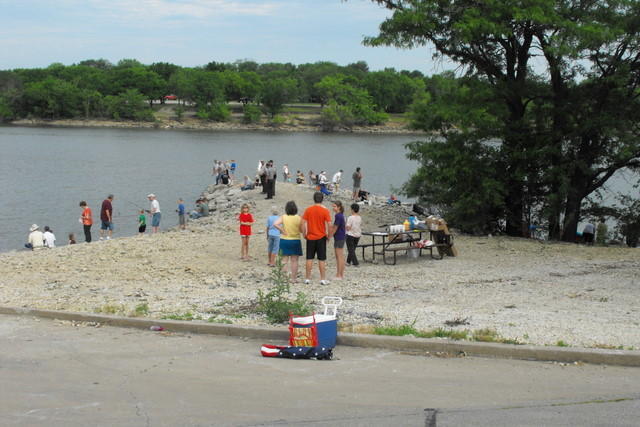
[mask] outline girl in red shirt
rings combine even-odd
[[[243,204],[238,218],[240,224],[241,248],[241,260],[247,261],[250,259],[249,254],[249,239],[252,233],[252,226],[255,221],[251,213],[249,213],[249,204]]]

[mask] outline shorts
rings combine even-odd
[[[157,212],[153,214],[152,219],[152,227],[159,227],[161,218],[161,213],[159,212]]]
[[[334,238],[334,248],[338,249],[339,248],[344,248],[346,240],[335,240]]]
[[[326,261],[326,240],[327,242],[326,236],[322,238],[317,240],[307,240],[306,245],[306,260],[313,260],[317,253],[317,259],[320,261]]]
[[[278,236],[268,236],[268,253],[273,254],[278,254],[279,250],[280,242],[280,237]]]
[[[358,195],[359,191],[360,191],[360,187],[358,186],[356,187],[355,185],[353,188],[353,193],[357,195]]]
[[[301,256],[303,255],[301,243],[300,239],[291,239],[293,240],[285,239],[281,239],[279,247],[280,247],[280,254],[283,256]]]
[[[141,233],[144,233],[146,230],[146,224],[139,226],[138,230],[140,234]]]
[[[186,223],[186,218],[185,214],[180,214],[178,215],[179,219],[179,225],[185,225]]]
[[[114,229],[114,227],[113,222],[109,221],[102,221],[101,224],[101,230],[109,230],[113,231]]]

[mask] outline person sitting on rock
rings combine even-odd
[[[255,188],[255,185],[248,176],[244,176],[243,182],[243,186],[239,189],[241,189],[241,191],[252,190]]]

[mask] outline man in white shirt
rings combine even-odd
[[[344,170],[340,170],[334,174],[332,178],[332,182],[334,187],[334,191],[338,191],[341,183],[341,179],[343,171]]]
[[[158,233],[159,229],[161,217],[160,205],[156,198],[155,194],[151,193],[147,197],[150,202],[150,209],[149,211],[152,216],[152,233]]]
[[[44,245],[49,248],[54,248],[55,246],[55,240],[56,240],[55,236],[49,226],[45,226],[43,236],[44,241]]]
[[[44,240],[43,233],[39,230],[39,226],[37,224],[33,224],[30,228],[30,233],[28,239],[28,243],[24,244],[26,248],[34,250],[44,248]]]

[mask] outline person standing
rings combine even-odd
[[[230,162],[229,172],[229,176],[231,183],[233,183],[235,179],[235,172],[237,168],[237,164],[235,160],[232,159]]]
[[[146,228],[146,217],[144,209],[139,210],[138,223],[138,232],[141,236],[145,234]]]
[[[265,171],[266,177],[265,181],[267,182],[265,184],[267,188],[267,195],[266,199],[273,199],[275,192],[275,181],[277,172],[271,159],[267,164]]]
[[[589,245],[593,245],[594,241],[595,229],[595,225],[590,222],[584,226],[582,234],[583,234],[583,239],[585,244]]]
[[[260,183],[262,189],[261,193],[265,194],[267,193],[266,178],[266,168],[267,166],[263,160],[260,160],[258,164],[257,173],[258,177],[259,175]]]
[[[93,223],[92,216],[92,211],[87,205],[86,201],[82,201],[78,204],[82,209],[82,213],[80,218],[80,222],[82,223],[86,243],[90,243],[92,240],[91,232],[91,228]]]
[[[180,198],[177,202],[178,204],[177,210],[178,216],[178,221],[180,229],[185,230],[186,228],[186,214],[184,200]]]
[[[103,240],[105,232],[107,234],[106,238],[107,240],[111,239],[114,227],[113,220],[113,212],[112,203],[115,195],[111,194],[102,202],[100,218],[101,216],[100,240]]]
[[[241,207],[241,211],[238,216],[238,220],[240,225],[241,247],[241,260],[246,261],[250,261],[249,252],[249,240],[252,233],[252,226],[255,221],[250,211],[249,205],[245,203]]]
[[[304,233],[306,240],[306,253],[305,284],[310,284],[313,264],[313,259],[317,256],[320,275],[320,284],[325,285],[329,284],[325,277],[326,273],[326,246],[329,229],[331,222],[331,218],[329,210],[322,204],[324,196],[321,192],[315,192],[313,196],[314,204],[305,210],[303,217],[303,223]]]
[[[333,191],[337,192],[339,189],[341,182],[343,171],[341,168],[339,171],[334,174],[332,178],[332,182],[334,190]]]
[[[268,267],[275,267],[276,257],[279,252],[279,250],[281,235],[280,230],[275,226],[275,222],[280,218],[278,214],[278,209],[274,206],[272,206],[271,211],[271,215],[267,218],[266,227],[266,233],[268,245]]]
[[[359,192],[361,187],[361,183],[363,176],[360,166],[359,168],[358,166],[352,176],[353,182],[353,189],[352,198],[353,200],[357,200]]]
[[[152,216],[152,233],[158,233],[161,219],[161,215],[160,206],[154,193],[150,193],[147,197],[150,202],[150,209],[149,211]]]
[[[361,234],[361,229],[362,219],[359,213],[360,205],[354,203],[350,206],[351,210],[351,214],[348,218],[346,224],[346,242],[348,254],[346,261],[347,265],[359,266],[359,263],[356,254],[356,250]]]
[[[44,245],[49,248],[54,248],[56,239],[54,234],[49,226],[45,226],[44,229],[43,237],[44,241]]]
[[[332,208],[335,214],[333,224],[329,236],[333,238],[336,263],[336,274],[335,279],[340,280],[344,279],[345,261],[344,250],[346,235],[344,212],[344,208],[341,201],[335,201],[332,206]]]
[[[288,166],[288,164],[284,164],[283,167],[283,182],[290,182],[290,172]]]
[[[294,201],[288,201],[285,206],[285,215],[281,216],[273,225],[280,231],[280,251],[282,256],[285,257],[285,267],[288,263],[291,281],[295,283],[297,279],[299,256],[302,256],[301,236],[303,229],[302,219],[298,214],[298,208]]]

